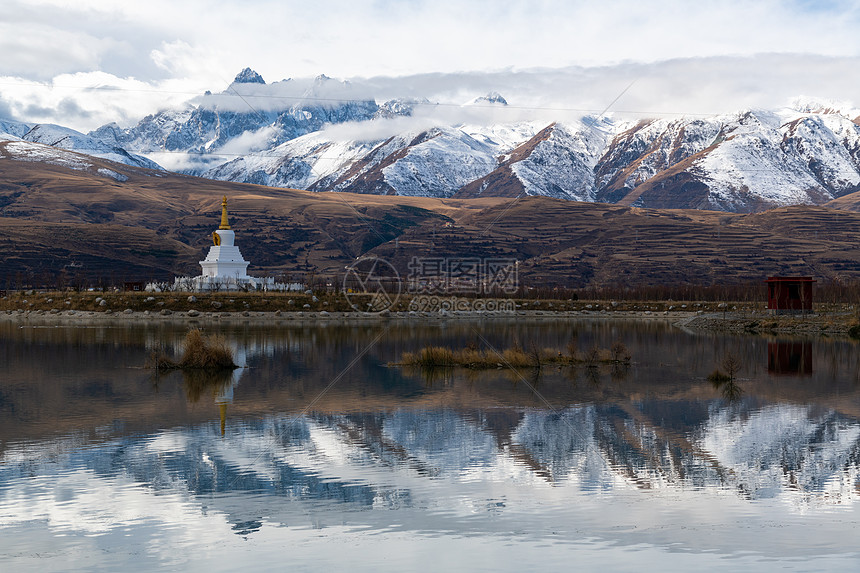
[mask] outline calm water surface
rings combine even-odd
[[[688,333],[660,322],[582,321],[456,322],[421,324],[232,325],[221,328],[244,367],[226,376],[154,376],[142,366],[153,348],[177,349],[184,334],[183,326],[96,327],[0,324],[0,567],[3,571],[298,570],[484,570],[563,569],[648,570],[858,570],[860,560],[857,545],[860,492],[860,368],[856,343],[829,339],[789,339]],[[568,348],[608,347],[620,339],[634,357],[631,367],[544,368],[540,371],[418,371],[385,366],[405,351],[431,344]],[[705,378],[731,352],[743,366],[738,384],[715,386]]]

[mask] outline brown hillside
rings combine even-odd
[[[219,218],[221,196],[228,195],[231,222],[252,274],[338,276],[345,267],[361,255],[378,255],[392,261],[405,276],[413,256],[517,259],[523,284],[578,287],[606,285],[713,284],[758,281],[770,274],[805,274],[824,280],[860,280],[860,214],[851,211],[852,194],[831,203],[832,207],[790,207],[752,215],[736,215],[719,212],[639,209],[614,205],[570,202],[541,197],[454,199],[439,199],[311,192],[214,181],[133,168],[93,159],[92,163],[128,177],[121,182],[93,171],[77,171],[49,164],[0,158],[0,241],[5,255],[0,260],[0,289],[24,278],[64,274],[84,279],[147,280],[197,272]]]
[[[706,211],[662,211],[530,197],[503,205],[493,206],[457,220],[462,226],[437,231],[430,238],[422,227],[408,230],[400,241],[400,253],[386,243],[374,251],[403,265],[413,251],[445,256],[511,257],[520,261],[520,273],[524,283],[575,287],[605,285],[629,286],[663,284],[716,284],[758,281],[769,275],[792,274],[812,275],[824,280],[855,280],[860,277],[860,254],[854,246],[860,238],[860,216],[820,207],[796,207],[779,209],[756,215],[737,215]]]

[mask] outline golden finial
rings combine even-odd
[[[220,418],[220,424],[221,436],[224,437],[225,435],[226,418],[227,408],[227,403],[223,403],[219,404]]]
[[[224,195],[222,203],[222,208],[221,223],[218,230],[230,230],[230,226],[228,221],[227,206],[227,197]]]

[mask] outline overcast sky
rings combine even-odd
[[[801,94],[860,104],[860,1],[650,1],[394,0],[242,0],[147,0],[135,3],[110,0],[3,0],[0,20],[0,115],[28,121],[48,121],[86,130],[114,120],[125,126],[160,108],[180,104],[205,90],[220,91],[246,66],[256,70],[269,82],[325,74],[376,90],[373,98],[409,96],[456,103],[495,89],[523,113],[534,107],[544,114],[559,110],[602,109],[630,86],[612,107],[619,113],[707,114],[747,107],[773,107]]]

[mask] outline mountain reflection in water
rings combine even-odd
[[[524,554],[546,542],[557,549],[547,560],[585,550],[568,545],[588,541],[599,556],[617,558],[624,553],[599,544],[767,559],[857,558],[852,540],[860,494],[860,396],[855,343],[829,340],[783,341],[744,336],[692,335],[659,323],[585,321],[482,323],[232,327],[225,332],[244,368],[222,375],[172,373],[158,378],[140,368],[152,347],[178,345],[184,331],[164,325],[133,329],[14,328],[0,324],[0,350],[6,369],[0,393],[0,529],[8,540],[34,534],[23,551],[40,551],[43,536],[107,536],[110,554],[123,563],[128,535],[145,545],[163,537],[153,529],[166,528],[179,534],[167,547],[209,547],[231,537],[268,544],[279,535],[297,536],[307,548],[314,542],[298,530],[324,530],[362,546],[376,543],[359,532],[381,534],[393,547],[431,537],[517,540]],[[478,332],[500,348],[521,341],[562,349],[572,339],[583,348],[622,340],[634,357],[630,369],[545,367],[538,372],[448,370],[425,372],[385,366],[405,351],[429,344],[467,345]],[[743,365],[731,393],[705,379],[728,351]],[[381,328],[388,330],[346,373],[342,372]],[[0,555],[15,560],[21,549],[0,540]],[[514,568],[488,560],[487,568]],[[171,556],[188,565],[195,558]]]

